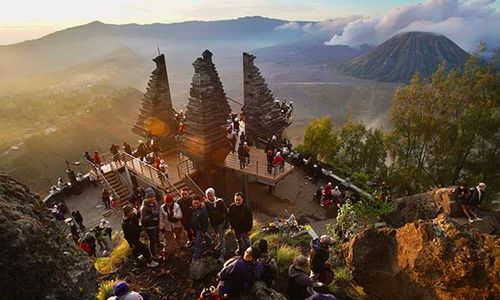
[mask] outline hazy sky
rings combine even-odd
[[[7,0],[1,5],[0,16],[0,44],[9,44],[40,37],[51,32],[73,26],[84,24],[96,20],[113,24],[136,23],[142,24],[155,23],[166,23],[193,20],[208,20],[229,19],[243,16],[256,15],[292,20],[315,20],[319,21],[337,17],[355,15],[373,16],[385,13],[392,8],[406,4],[419,3],[423,1],[398,0],[230,0]],[[499,3],[495,3],[495,7],[500,7]]]

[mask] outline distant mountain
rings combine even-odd
[[[205,49],[211,49],[217,55],[224,53],[239,57],[243,51],[249,51],[259,48],[269,46],[296,39],[305,34],[299,30],[276,30],[277,27],[289,21],[259,17],[244,17],[238,19],[218,21],[193,21],[178,23],[140,25],[136,24],[116,25],[106,24],[97,21],[85,25],[73,27],[50,34],[41,38],[11,45],[0,46],[0,80],[12,76],[46,72],[65,68],[72,65],[76,65],[86,60],[97,58],[120,48],[127,47],[145,57],[151,57],[156,54],[157,46],[180,59],[191,62]],[[297,22],[302,25],[307,22]]]
[[[328,40],[329,36],[322,37],[324,38],[305,39],[288,43],[284,43],[259,49],[253,52],[263,61],[266,61],[278,63],[289,63],[308,64],[327,63],[338,62],[348,60],[364,54],[372,47],[366,46],[359,48],[352,48],[346,45],[325,45],[324,42]]]
[[[358,57],[347,63],[338,65],[344,72],[355,77],[367,79],[373,79],[381,81],[396,82],[408,82],[416,72],[425,77],[429,76],[436,70],[439,65],[444,63],[447,68],[462,67],[470,54],[466,52],[445,36],[433,33],[423,32],[408,32],[399,34],[393,37],[363,56]]]

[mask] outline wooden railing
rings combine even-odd
[[[97,165],[87,160],[86,160],[89,165],[90,165],[91,169],[95,174],[101,181],[105,186],[111,193],[115,199],[120,199],[120,197],[113,187],[112,186],[108,181],[105,176],[101,169],[101,166],[98,167]]]
[[[124,152],[120,152],[120,158],[122,159],[122,163],[131,171],[135,173],[139,174],[146,178],[155,185],[160,185],[164,190],[174,192],[174,191],[180,194],[180,192],[164,173],[157,169],[153,166],[143,161],[139,158],[137,158]]]
[[[248,160],[245,168],[241,169],[240,166],[240,161],[237,153],[231,153],[226,157],[225,161],[227,166],[233,169],[240,169],[244,172],[245,171],[251,174],[274,179],[286,172],[293,167],[285,161],[280,165],[268,167],[267,161],[261,161],[253,159],[250,159],[250,164],[248,164]]]

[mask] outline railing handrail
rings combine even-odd
[[[119,152],[122,157],[129,158],[133,161],[137,160],[138,161],[140,166],[141,166],[141,174],[149,178],[146,173],[142,172],[142,167],[144,167],[150,171],[151,178],[150,178],[154,183],[154,179],[151,170],[155,172],[155,174],[160,176],[162,177],[160,180],[163,186],[163,182],[167,182],[170,190],[172,191],[172,189],[180,195],[180,192],[164,173],[158,169],[151,165],[144,162],[140,159],[133,156],[127,153],[120,151]],[[127,165],[125,161],[124,163],[125,167],[129,168],[130,169]],[[163,188],[167,189],[165,186]]]
[[[185,178],[187,178],[195,188],[199,191],[201,195],[202,195],[206,194],[204,192],[196,183],[189,175],[190,174],[186,174]]]
[[[204,192],[191,177],[190,174],[189,166],[191,163],[192,167],[192,171],[196,171],[196,169],[194,165],[194,163],[191,159],[187,158],[179,163],[177,166],[178,171],[179,175],[179,178],[183,179],[185,178],[202,194],[200,195],[204,195]],[[185,166],[184,168],[183,170],[183,166]]]
[[[88,164],[92,167],[97,176],[102,178],[105,183],[105,184],[111,191],[114,196],[118,200],[120,200],[120,196],[119,195],[108,181],[102,172],[99,165],[99,167],[97,167],[95,163],[89,162],[91,161],[86,160]]]
[[[286,160],[284,160],[282,164],[276,165],[271,166],[273,171],[272,171],[270,175],[268,171],[268,165],[267,160],[262,162],[256,159],[250,159],[250,163],[254,164],[256,172],[255,175],[264,174],[268,174],[267,176],[271,175],[274,179],[278,177],[286,171],[287,171],[286,164],[287,162],[290,166],[294,166],[291,164]],[[239,157],[237,153],[229,153],[227,157],[226,158],[226,163],[228,163],[233,164],[235,166],[239,166]],[[277,169],[282,167],[280,166],[283,165],[283,172],[278,172]],[[259,164],[261,168],[260,170],[259,168]],[[244,170],[247,168],[243,169]]]
[[[244,106],[244,104],[231,98],[227,96],[226,95],[226,99],[227,99],[241,106]]]

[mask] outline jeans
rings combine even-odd
[[[238,250],[236,251],[241,252],[238,254],[242,255],[242,254],[247,248],[251,246],[250,240],[247,231],[238,231],[234,230],[234,233],[237,240],[238,246]]]
[[[213,226],[213,229],[215,233],[218,237],[219,241],[219,245],[221,250],[221,257],[224,258],[226,254],[225,236],[224,223],[219,225]]]
[[[155,257],[157,252],[158,246],[158,228],[149,228],[151,229],[146,228],[145,231],[148,237],[149,241],[149,248],[152,256]]]
[[[199,231],[195,231],[195,244],[194,248],[193,259],[199,259],[201,254],[201,251],[203,239],[204,239],[207,244],[212,244],[213,242],[210,236],[207,232]]]
[[[184,229],[186,232],[188,241],[192,241],[194,238],[194,233],[191,227],[190,226],[190,220],[188,219],[184,219],[184,217],[181,221],[182,224]]]

